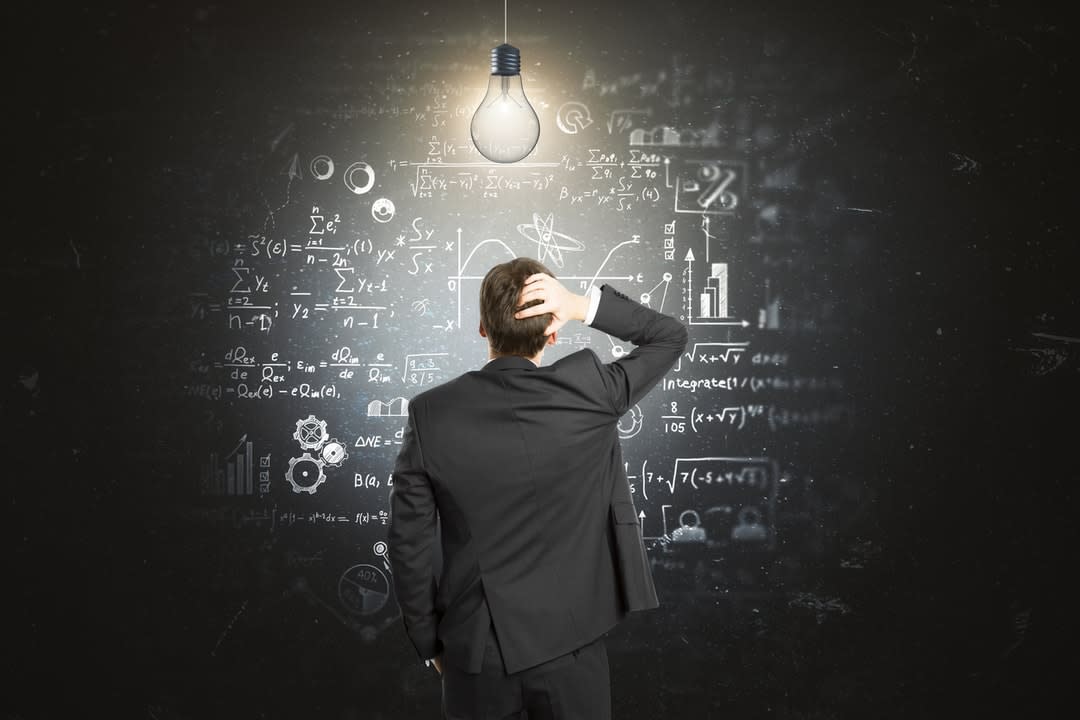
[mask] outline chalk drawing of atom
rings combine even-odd
[[[563,267],[562,251],[580,251],[584,249],[584,245],[575,239],[565,234],[553,231],[553,213],[549,213],[544,219],[538,213],[534,213],[532,224],[524,223],[516,225],[518,232],[527,239],[537,244],[538,248],[538,259],[543,262],[546,257],[550,257],[552,262],[558,267]]]

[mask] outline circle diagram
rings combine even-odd
[[[323,155],[319,155],[312,159],[309,165],[312,176],[319,180],[326,180],[332,177],[335,168],[333,160],[329,156]]]
[[[350,191],[358,195],[366,194],[373,187],[375,180],[375,174],[373,168],[365,162],[356,162],[349,166],[343,174],[343,182]],[[362,185],[357,185],[354,179],[354,175],[359,172],[366,174],[366,182]]]
[[[347,569],[339,579],[338,588],[339,599],[349,612],[360,615],[372,615],[384,607],[389,597],[389,582],[386,575],[377,567],[367,564],[358,564]]]
[[[393,202],[389,198],[381,197],[372,202],[371,213],[374,220],[381,223],[386,223],[393,219],[396,210]]]
[[[556,125],[564,134],[576,134],[588,127],[592,122],[588,107],[579,101],[571,101],[561,105],[556,114]]]

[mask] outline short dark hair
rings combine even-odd
[[[546,341],[545,331],[553,319],[551,312],[525,318],[514,318],[514,312],[541,303],[541,299],[534,299],[519,307],[518,300],[526,279],[535,273],[545,273],[554,277],[550,270],[536,259],[520,257],[490,268],[482,281],[480,291],[480,320],[494,353],[498,355],[512,355],[533,357],[542,349]]]

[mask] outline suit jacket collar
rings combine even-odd
[[[491,360],[481,369],[487,371],[514,369],[520,369],[535,370],[539,367],[529,359],[519,356],[502,356]]]

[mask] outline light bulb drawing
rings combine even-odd
[[[486,94],[473,115],[470,128],[472,141],[479,152],[486,158],[494,162],[511,163],[523,159],[534,149],[539,137],[540,128],[537,115],[525,95],[520,74],[520,50],[507,42],[505,4],[504,0],[504,43],[491,50],[491,69]]]

